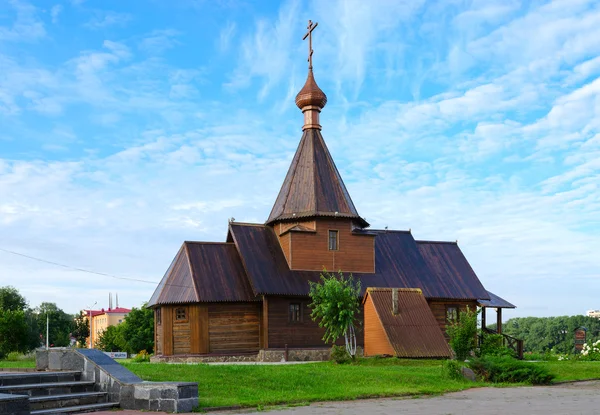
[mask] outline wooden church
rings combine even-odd
[[[351,274],[360,281],[365,292],[363,321],[357,335],[358,346],[365,346],[365,354],[392,354],[408,357],[447,357],[450,353],[445,337],[446,320],[457,318],[459,311],[468,306],[474,309],[484,300],[489,307],[503,306],[495,304],[455,242],[416,241],[410,231],[370,229],[366,220],[359,215],[322,136],[319,116],[328,99],[315,80],[312,67],[311,33],[316,24],[309,23],[309,65],[307,81],[294,100],[304,115],[303,135],[266,223],[229,223],[226,242],[184,242],[149,302],[155,313],[155,354],[157,360],[208,360],[228,356],[255,356],[259,359],[314,359],[317,351],[326,351],[331,347],[323,343],[323,331],[310,317],[309,281],[318,281],[323,269]]]

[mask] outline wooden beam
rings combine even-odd
[[[262,341],[262,345],[261,345],[263,349],[268,349],[269,345],[268,338],[269,331],[268,322],[268,301],[266,296],[263,296],[262,309],[262,326],[261,324],[262,331],[261,335]]]
[[[481,314],[482,318],[482,330],[485,330],[486,328],[486,307],[483,307],[481,308],[482,310]]]
[[[163,334],[163,355],[168,356],[173,355],[173,306],[163,306],[162,316]]]
[[[497,315],[497,333],[502,333],[502,308],[498,308],[496,309]]]

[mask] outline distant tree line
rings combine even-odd
[[[583,316],[561,316],[557,317],[533,317],[513,318],[504,323],[503,328],[504,333],[524,340],[524,351],[543,353],[553,351],[557,353],[571,353],[574,349],[574,332],[577,328],[584,327],[587,329],[587,340],[596,340],[600,338],[600,320],[591,317]]]
[[[16,288],[9,286],[0,287],[0,360],[12,352],[27,353],[46,344],[46,323],[49,322],[48,343],[50,347],[66,347],[72,345],[73,338],[79,347],[85,347],[86,340],[89,336],[89,326],[87,316],[85,311],[72,315],[65,312],[54,303],[44,302],[34,308],[29,307],[27,300],[22,296]],[[121,325],[109,327],[101,336],[99,341],[95,346],[101,350],[110,351],[125,351],[129,353],[137,353],[143,349],[152,354],[154,331],[153,311],[143,306],[140,309],[134,307]]]

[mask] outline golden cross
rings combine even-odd
[[[312,56],[313,52],[312,47],[312,31],[318,26],[318,22],[314,23],[310,20],[308,22],[307,30],[308,29],[307,33],[304,35],[303,40],[305,40],[308,36],[309,40],[309,53],[308,55],[309,69],[312,70]]]

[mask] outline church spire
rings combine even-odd
[[[323,139],[319,122],[319,114],[322,108],[326,105],[327,97],[317,85],[312,72],[312,32],[319,24],[309,21],[308,30],[303,39],[308,38],[309,42],[308,64],[309,64],[307,81],[296,97],[296,104],[304,114],[303,135],[284,182],[266,224],[273,224],[280,221],[291,221],[321,217],[334,217],[351,219],[360,227],[368,227],[368,223],[360,217],[355,207]]]
[[[319,115],[321,111],[327,103],[327,98],[325,94],[318,86],[314,78],[312,60],[313,51],[312,46],[312,31],[318,26],[318,22],[313,24],[311,20],[309,20],[307,31],[302,40],[308,39],[308,63],[309,63],[307,79],[304,86],[297,95],[295,100],[296,104],[302,111],[304,115],[304,121],[303,130],[312,129],[316,129],[321,130],[321,126],[319,123]]]

